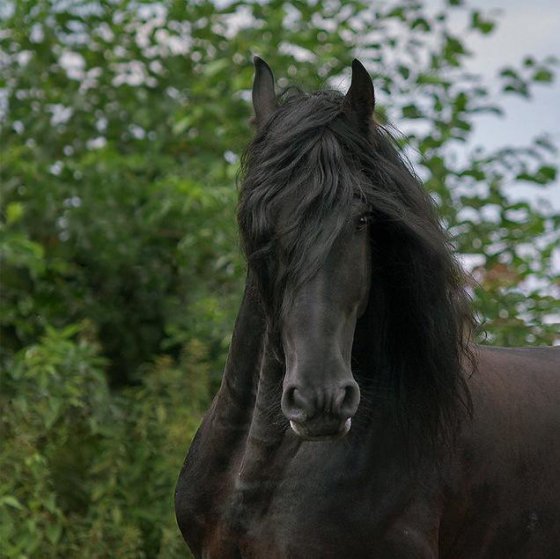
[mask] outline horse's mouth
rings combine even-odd
[[[290,425],[291,429],[297,436],[306,441],[328,441],[340,439],[346,435],[351,430],[351,417],[341,422],[337,420],[336,424],[332,419],[325,421],[310,420],[312,421],[304,423],[299,423],[291,420]]]

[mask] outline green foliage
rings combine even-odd
[[[177,364],[165,356],[145,368],[142,385],[128,388],[117,395],[109,391],[104,370],[105,362],[87,324],[69,326],[62,330],[48,329],[40,341],[17,354],[10,369],[2,375],[2,428],[3,450],[0,456],[0,531],[5,557],[118,557],[129,558],[152,557],[184,557],[185,552],[177,536],[173,508],[172,491],[187,440],[193,436],[203,411],[209,402],[206,349],[200,342],[190,342]]]
[[[306,88],[339,87],[353,57],[358,55],[374,75],[379,121],[393,121],[406,128],[399,138],[437,202],[459,252],[474,263],[473,299],[492,344],[517,345],[558,342],[560,276],[551,264],[560,238],[560,215],[543,202],[520,202],[510,194],[518,184],[529,185],[543,197],[557,180],[556,150],[547,138],[527,139],[527,146],[490,151],[468,145],[479,115],[501,115],[495,92],[529,99],[535,87],[554,81],[556,60],[527,57],[518,65],[501,69],[491,87],[465,69],[470,37],[491,35],[497,23],[485,13],[453,0],[434,13],[421,2],[397,0],[374,4],[356,0],[317,2],[311,0],[211,1],[8,0],[0,5],[0,120],[2,219],[0,226],[1,301],[2,451],[0,458],[0,536],[9,557],[100,557],[180,557],[186,554],[173,520],[172,493],[185,448],[219,381],[244,275],[235,226],[235,179],[242,150],[250,137],[251,53],[263,56],[277,72],[281,88],[293,83]]]

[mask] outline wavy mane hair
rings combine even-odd
[[[363,399],[380,397],[394,401],[401,423],[409,432],[426,434],[434,441],[452,432],[463,412],[471,413],[471,403],[464,372],[475,364],[469,342],[474,323],[463,272],[452,252],[448,237],[437,217],[433,201],[399,152],[395,142],[386,129],[372,121],[360,130],[344,109],[344,95],[334,91],[320,91],[310,95],[291,88],[281,96],[279,105],[259,131],[242,158],[241,183],[238,216],[242,242],[250,273],[255,277],[269,321],[269,329],[274,329],[284,306],[290,304],[294,292],[318,270],[351,213],[355,197],[364,200],[372,214],[371,233],[372,281],[368,308],[357,324],[353,349],[352,370],[362,390]]]

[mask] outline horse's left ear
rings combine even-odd
[[[277,104],[274,89],[274,77],[271,69],[266,62],[256,55],[254,58],[255,71],[255,75],[252,92],[252,97],[257,129],[261,129],[264,124],[277,107]]]
[[[375,105],[375,100],[373,84],[370,76],[361,62],[354,58],[352,65],[352,73],[351,84],[343,103],[343,110],[353,118],[358,125],[367,127],[371,121]]]

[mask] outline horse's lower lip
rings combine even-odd
[[[337,432],[326,434],[315,435],[307,430],[303,425],[290,420],[290,426],[293,432],[302,439],[308,441],[323,441],[339,439],[345,436],[351,430],[351,418],[348,418],[342,425],[341,429]]]

